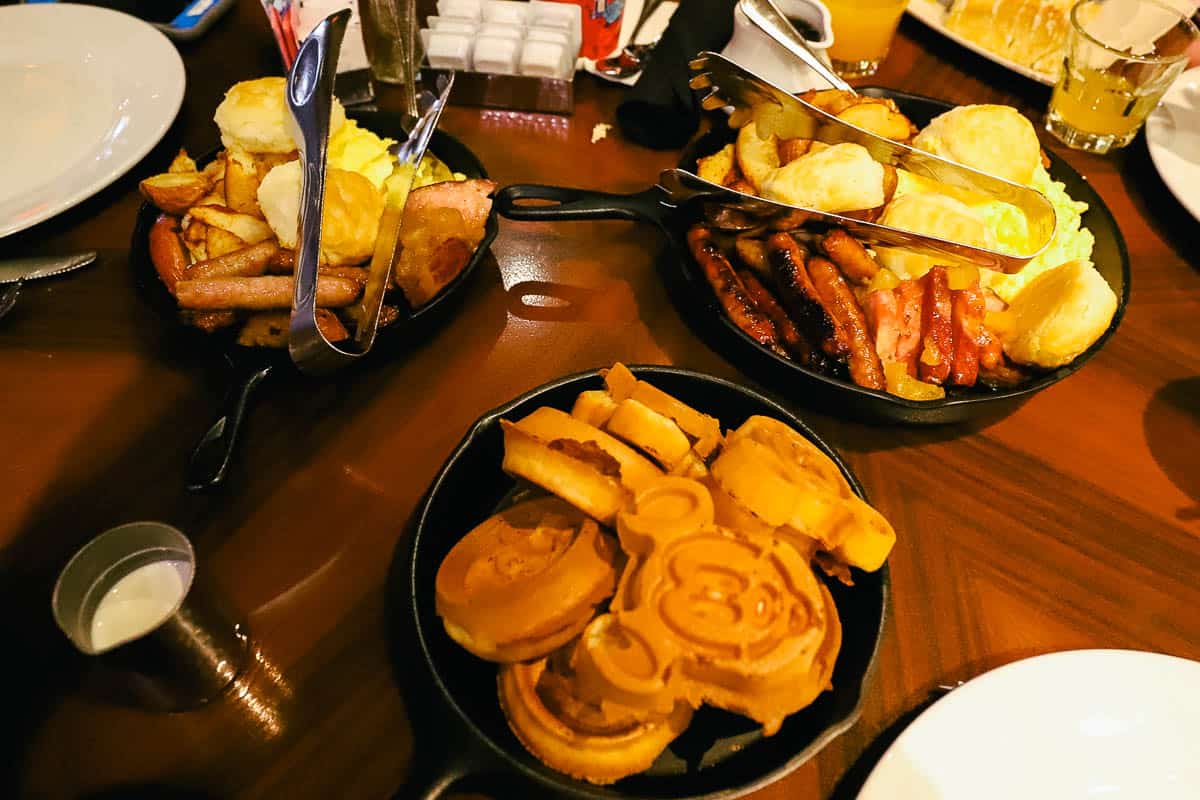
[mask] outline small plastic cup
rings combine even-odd
[[[233,622],[196,582],[196,557],[190,541],[177,529],[159,522],[133,522],[103,532],[75,553],[60,573],[53,592],[52,607],[57,624],[80,652],[94,657],[120,679],[134,700],[152,710],[175,711],[198,707],[224,693],[249,662],[250,644],[244,625]]]

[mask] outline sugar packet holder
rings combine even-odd
[[[582,36],[582,15],[578,6],[541,0],[518,2],[511,0],[438,0],[438,15],[429,18],[428,27],[420,33],[431,68],[569,80],[573,74]]]

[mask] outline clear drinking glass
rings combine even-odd
[[[1069,147],[1102,154],[1129,144],[1173,81],[1186,67],[1186,50],[1200,35],[1195,25],[1176,9],[1152,0],[1084,0],[1073,7],[1062,74],[1054,90],[1045,122],[1046,129]]]
[[[828,51],[834,70],[843,77],[850,78],[866,77],[874,74],[887,55],[901,18],[908,4],[908,0],[823,0],[831,15],[834,40]]]
[[[359,7],[362,18],[364,45],[373,76],[379,82],[399,84],[403,93],[406,110],[413,115],[417,113],[415,84],[420,60],[416,0],[359,0]]]

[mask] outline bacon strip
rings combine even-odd
[[[767,241],[767,254],[775,285],[783,305],[789,312],[791,317],[810,342],[819,343],[824,352],[835,357],[848,354],[848,344],[837,338],[838,332],[806,270],[804,253],[792,237],[784,232],[772,235]]]
[[[908,280],[903,282],[894,290],[899,307],[900,327],[896,348],[896,360],[906,364],[910,375],[917,377],[917,360],[919,356],[922,342],[922,322],[924,314],[924,288],[918,280]]]
[[[730,320],[740,329],[758,343],[782,355],[787,354],[780,344],[776,330],[770,319],[757,308],[723,252],[713,239],[711,231],[703,226],[698,225],[691,228],[686,235],[689,248]]]
[[[808,259],[807,270],[825,308],[832,318],[836,327],[848,344],[849,370],[852,379],[857,385],[872,389],[882,389],[886,386],[881,362],[869,333],[863,311],[841,272],[833,262],[819,256]]]
[[[952,304],[946,268],[934,265],[921,280],[924,286],[924,294],[922,328],[923,334],[922,348],[918,363],[918,376],[921,381],[943,385],[950,376],[953,358]]]
[[[953,360],[950,375],[950,384],[958,386],[974,386],[978,376],[980,348],[983,325],[984,301],[982,292],[977,282],[965,289],[951,291],[953,339]]]
[[[898,361],[897,351],[903,323],[898,295],[895,290],[875,290],[867,295],[864,310],[871,335],[875,342],[876,352],[882,362]]]

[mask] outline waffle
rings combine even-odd
[[[945,21],[945,28],[977,44],[985,50],[1041,73],[1056,75],[1060,69],[1069,26],[1070,0],[956,0]]]

